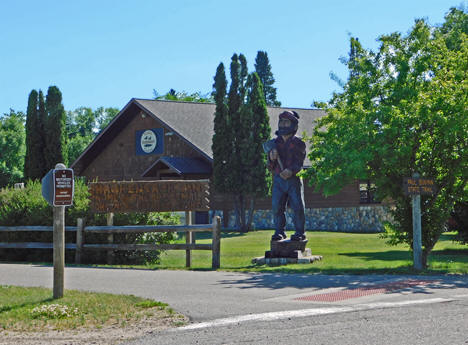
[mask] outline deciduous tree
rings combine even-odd
[[[23,170],[25,150],[25,129],[24,124],[25,118],[25,114],[21,112],[16,112],[10,108],[10,113],[0,117],[0,187],[9,186],[22,180],[23,176]]]
[[[311,148],[309,156],[313,166],[305,172],[312,185],[326,194],[333,194],[355,179],[370,179],[376,184],[378,196],[390,198],[394,206],[392,210],[394,222],[386,226],[386,235],[391,244],[406,243],[412,246],[412,222],[410,198],[402,194],[402,178],[418,171],[422,176],[433,177],[439,189],[433,196],[422,196],[422,225],[423,265],[427,265],[427,257],[444,230],[447,220],[455,202],[465,198],[467,194],[468,159],[467,152],[468,114],[467,87],[468,55],[467,24],[467,13],[451,8],[442,27],[432,27],[423,20],[417,20],[408,35],[397,33],[381,36],[378,53],[364,49],[357,40],[352,41],[353,53],[347,64],[350,75],[342,93],[335,94],[328,104],[323,107],[329,114],[320,120],[311,139]]]

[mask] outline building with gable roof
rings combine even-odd
[[[211,178],[213,159],[211,146],[212,142],[215,104],[172,101],[139,99],[133,98],[71,165],[76,175],[86,177],[88,181],[113,181],[180,179],[207,179]],[[384,207],[370,199],[369,184],[357,181],[342,189],[338,194],[328,197],[316,192],[305,182],[304,199],[306,210],[306,228],[316,230],[355,231],[381,231],[382,227],[381,223],[387,216]],[[273,136],[277,126],[278,115],[285,110],[294,110],[301,115],[297,135],[304,133],[311,134],[317,119],[325,115],[323,110],[274,107],[267,107]],[[225,226],[233,226],[233,207],[232,198],[212,191],[210,197],[210,208],[215,212],[223,213]],[[254,220],[256,228],[272,228],[271,198],[256,200],[256,214]],[[306,156],[304,167],[310,166],[310,162]]]

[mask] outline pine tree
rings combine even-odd
[[[62,102],[62,95],[59,89],[55,86],[50,86],[46,98],[45,107],[47,118],[45,129],[46,135],[46,154],[45,154],[47,165],[50,169],[54,168],[57,163],[62,163],[67,164],[66,135],[66,114]]]
[[[255,70],[258,74],[259,78],[263,85],[263,89],[265,96],[266,104],[270,106],[281,106],[281,102],[277,101],[276,89],[273,85],[275,80],[271,71],[271,65],[270,65],[267,53],[262,51],[258,51],[257,56],[255,62]]]

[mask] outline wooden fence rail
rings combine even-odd
[[[220,267],[220,240],[221,222],[220,217],[215,217],[212,224],[200,225],[177,225],[172,226],[168,225],[152,226],[85,226],[83,219],[78,219],[76,227],[66,227],[65,231],[76,231],[76,243],[65,243],[65,249],[75,249],[75,263],[81,263],[82,251],[86,249],[93,250],[105,250],[109,251],[120,250],[185,250],[187,255],[186,266],[190,268],[190,250],[212,250],[212,268],[216,269]],[[101,244],[86,243],[86,233],[98,233],[111,235],[118,233],[150,233],[152,232],[184,232],[191,237],[186,243],[174,244],[115,244],[113,243]],[[7,242],[0,242],[0,249],[53,249],[53,243],[31,242],[15,243]],[[50,231],[54,231],[52,226],[24,226],[18,227],[4,226],[0,226],[0,232]],[[212,232],[212,244],[195,244],[195,236],[190,236],[194,232],[206,232],[208,231]],[[111,242],[114,236],[108,236]]]

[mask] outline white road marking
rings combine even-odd
[[[174,331],[187,330],[194,330],[198,329],[223,326],[250,321],[269,321],[293,318],[322,315],[374,309],[394,308],[399,307],[412,305],[427,304],[440,303],[453,301],[453,299],[435,298],[431,299],[419,300],[414,301],[394,302],[385,302],[366,304],[360,304],[351,306],[319,308],[284,311],[245,315],[219,319],[211,321],[198,323],[174,329]]]

